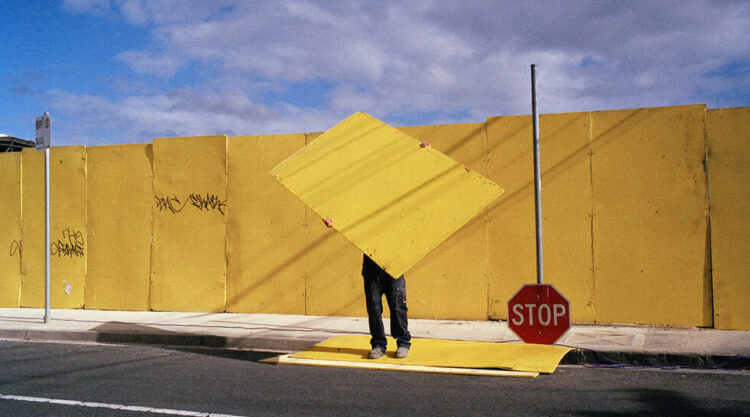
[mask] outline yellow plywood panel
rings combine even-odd
[[[409,315],[415,318],[483,320],[488,319],[487,308],[487,237],[486,216],[483,214],[475,217],[442,244],[426,256],[412,268],[407,276]],[[398,128],[403,132],[421,141],[429,142],[431,146],[457,161],[486,176],[486,154],[485,123],[407,127]]]
[[[25,249],[21,258],[22,286],[21,299],[20,303],[22,307],[44,307],[45,297],[44,291],[45,269],[45,210],[44,175],[44,153],[30,149],[22,151],[22,204],[23,208],[22,217],[22,244]]]
[[[602,322],[710,326],[712,322],[710,281],[707,276],[706,253],[707,226],[706,209],[706,179],[703,163],[705,152],[705,106],[683,106],[675,107],[623,110],[592,113],[592,162],[594,205],[593,250],[596,282],[596,320]]]
[[[218,312],[225,309],[226,273],[225,250],[226,214],[229,209],[226,202],[226,154],[227,138],[223,135],[215,136],[155,139],[153,143],[153,199],[153,233],[151,275],[151,308],[155,310]]]
[[[528,372],[553,373],[562,359],[571,349],[566,347],[545,345],[502,343],[413,338],[408,358],[395,358],[390,353],[375,360],[368,359],[367,355],[370,349],[369,336],[341,336],[328,339],[306,350],[292,354],[292,358],[321,359],[339,361],[445,367],[488,369],[494,368]]]
[[[227,311],[250,313],[305,314],[305,279],[304,260],[306,235],[305,224],[305,206],[267,173],[276,162],[305,145],[305,134],[279,135],[232,137],[228,138],[228,165],[227,204],[236,209],[227,212]]]
[[[326,228],[320,220],[320,216],[307,208],[307,244],[305,258],[306,282],[306,314],[311,315],[340,316],[366,316],[363,280],[361,275],[362,259],[362,252],[342,235]]]
[[[711,238],[713,274],[714,327],[721,329],[750,330],[750,260],[750,251],[750,107],[741,108],[708,110],[708,137],[710,153],[709,170],[711,193]]]
[[[366,316],[366,310],[363,281],[361,270],[363,256],[360,250],[339,233],[325,227],[318,215],[310,209],[306,207],[306,246],[304,260],[306,275],[306,314],[313,315],[352,316]],[[320,133],[307,134],[307,143],[311,142],[318,137]]]
[[[154,203],[152,187],[152,144],[134,144],[130,145],[87,147],[88,163],[88,276],[86,284],[85,306],[90,309],[149,310],[152,209]]]
[[[51,308],[81,308],[84,304],[87,244],[86,217],[86,152],[83,146],[65,147],[54,147],[50,149],[50,187],[51,213],[50,248],[51,260],[50,273],[51,293]],[[21,307],[44,307],[45,256],[44,247],[45,238],[44,152],[29,149],[22,152],[23,255],[22,262],[23,281],[21,296]]]
[[[0,153],[0,189],[2,193],[0,200],[0,213],[2,213],[2,221],[0,221],[0,307],[11,308],[19,307],[21,283],[21,258],[22,252],[21,229],[21,152],[12,152],[10,153]]]
[[[590,215],[592,207],[589,144],[590,121],[589,113],[545,114],[540,116],[540,151],[542,192],[544,275],[544,281],[555,285],[571,303],[572,320],[580,322],[594,321]],[[507,191],[503,198],[490,206],[488,226],[490,276],[489,281],[489,314],[491,318],[507,319],[507,302],[523,284],[536,283],[536,243],[532,123],[530,116],[490,117],[487,122],[489,178],[502,182]]]
[[[271,174],[323,218],[333,217],[333,226],[393,276],[401,275],[456,230],[467,222],[491,201],[503,192],[500,187],[431,147],[421,147],[419,141],[363,113],[355,113],[322,135],[273,169]]]
[[[359,362],[298,358],[292,357],[289,353],[276,357],[260,360],[260,362],[271,364],[286,364],[316,366],[336,367],[354,369],[365,369],[385,371],[414,372],[462,375],[485,376],[520,377],[533,378],[537,377],[539,374],[535,372],[527,372],[492,369],[460,368],[450,367],[442,367],[385,363],[381,363],[377,361]]]

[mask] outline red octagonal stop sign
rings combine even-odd
[[[548,344],[553,344],[570,328],[570,312],[568,300],[557,291],[551,284],[526,284],[508,301],[508,325],[525,343]]]

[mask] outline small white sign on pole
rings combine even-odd
[[[36,118],[35,123],[36,150],[40,150],[45,149],[50,147],[51,138],[50,127],[51,122],[49,114],[45,113],[44,115]]]

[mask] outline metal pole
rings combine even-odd
[[[536,250],[537,272],[537,284],[543,284],[543,259],[542,236],[542,220],[541,197],[541,178],[540,163],[539,140],[539,120],[537,108],[536,79],[536,65],[532,63],[531,68],[532,109],[533,129],[534,178],[536,230]]]
[[[49,324],[50,318],[50,151],[49,147],[46,147],[44,155],[45,161],[45,311],[44,322]]]

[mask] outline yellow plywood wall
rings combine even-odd
[[[542,192],[544,275],[544,282],[554,285],[570,301],[572,321],[594,321],[594,285],[591,267],[591,212],[592,202],[589,146],[590,128],[589,112],[564,114],[544,115],[540,117],[540,151]],[[489,317],[507,319],[507,302],[523,284],[536,283],[536,243],[532,125],[531,116],[494,117],[487,120],[489,178],[503,185],[507,191],[489,209]]]
[[[720,329],[735,329],[750,330],[750,258],[748,254],[750,246],[750,107],[741,108],[708,110],[708,132],[710,155],[709,161],[711,213],[711,232],[713,272],[714,326]]]
[[[592,160],[594,207],[593,250],[596,282],[596,320],[602,322],[712,326],[710,279],[706,271],[707,222],[706,179],[703,163],[705,152],[705,106],[682,106],[675,107],[592,112]]]
[[[21,203],[21,153],[0,153],[0,188],[2,195],[0,199],[0,213],[2,213],[2,221],[0,221],[0,307],[9,308],[19,307],[21,280],[21,258],[22,254],[21,221],[22,208]]]
[[[45,297],[45,228],[44,153],[28,149],[22,152],[22,208],[22,242],[23,250],[21,259],[22,289],[20,303],[21,307],[44,307]]]
[[[84,146],[52,147],[50,153],[50,198],[51,202],[50,229],[50,282],[51,287],[50,302],[52,308],[83,308],[86,270],[87,237],[86,224],[86,152]],[[44,153],[29,149],[22,152],[23,226],[22,232],[23,246],[22,266],[23,280],[21,295],[21,307],[44,307],[45,256],[44,247],[45,238]]]
[[[57,308],[257,312],[293,314],[365,316],[361,271],[362,253],[274,180],[267,171],[319,134],[157,139],[150,145],[52,148],[52,307]],[[706,110],[704,106],[674,107],[547,115],[541,115],[542,171],[545,281],[554,284],[571,302],[572,321],[685,325],[750,330],[747,248],[750,224],[749,108]],[[522,284],[536,282],[531,116],[489,117],[486,124],[407,127],[400,129],[500,184],[506,193],[406,273],[411,318],[506,319],[507,301]],[[0,306],[43,307],[44,297],[44,220],[43,153],[32,150],[0,156],[0,207],[5,217],[0,229]],[[703,164],[706,137],[712,154],[709,165],[712,207],[710,235],[707,218],[707,181]]]
[[[224,311],[226,292],[226,269],[225,248],[227,203],[226,158],[227,136],[220,135],[203,137],[155,139],[153,143],[153,233],[151,275],[151,308],[155,310],[217,312]]]
[[[233,209],[228,211],[227,226],[227,312],[237,312],[296,314],[305,314],[305,281],[304,258],[306,250],[305,206],[267,173],[275,164],[305,145],[305,134],[281,135],[230,137],[228,141],[228,161],[227,204]]]
[[[152,144],[135,144],[133,145],[87,147],[88,163],[88,255],[88,277],[86,282],[85,303],[87,309],[149,310],[152,209],[154,202],[152,188]]]
[[[406,275],[409,315],[415,318],[483,320],[487,318],[487,277],[488,269],[486,216],[483,211],[419,262]],[[398,128],[409,135],[422,141],[429,142],[434,148],[486,177],[486,151],[485,124],[451,125],[407,127]],[[504,183],[495,180],[502,187]]]

